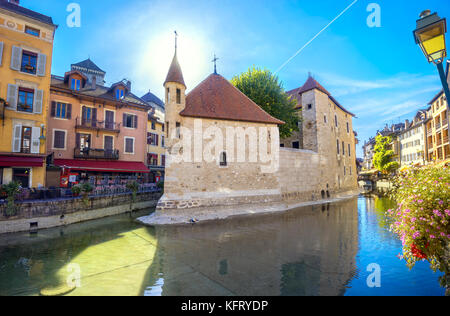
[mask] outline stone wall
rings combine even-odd
[[[18,211],[15,216],[6,216],[6,204],[0,205],[0,234],[62,226],[74,223],[128,212],[152,207],[156,206],[158,200],[161,196],[161,193],[142,193],[137,195],[136,201],[131,204],[131,194],[124,194],[96,197],[89,198],[89,203],[85,204],[81,198],[75,198],[67,199],[17,203]]]

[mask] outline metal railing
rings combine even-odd
[[[81,149],[79,148],[75,148],[74,151],[74,158],[91,159],[101,159],[118,160],[119,158],[119,150],[109,150],[101,149],[85,148]]]
[[[102,121],[90,119],[84,119],[77,117],[76,120],[76,127],[81,128],[95,129],[99,129],[116,132],[120,132],[120,123],[113,122],[107,121]]]

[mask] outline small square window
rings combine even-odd
[[[38,37],[40,36],[40,30],[27,26],[25,28],[25,33]]]
[[[310,109],[312,109],[312,104],[308,104],[307,107],[308,111]]]

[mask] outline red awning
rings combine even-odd
[[[54,164],[61,167],[73,170],[88,171],[108,172],[131,173],[148,173],[150,172],[144,163],[140,162],[109,161],[95,161],[81,160],[59,159],[55,159]]]
[[[16,156],[0,156],[0,167],[43,167],[44,159],[43,157],[36,157]]]

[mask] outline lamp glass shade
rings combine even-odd
[[[427,58],[429,62],[439,62],[447,56],[446,49],[445,37],[446,27],[445,20],[441,20],[438,22],[423,28],[415,31],[415,35],[417,43],[419,44],[424,54]]]

